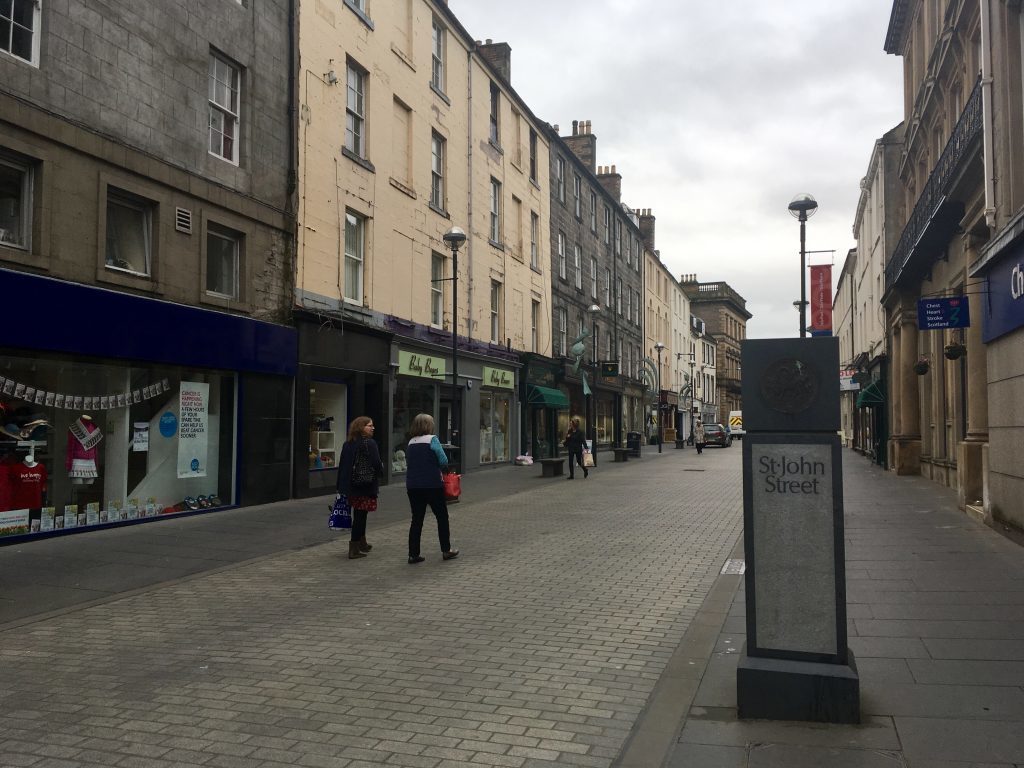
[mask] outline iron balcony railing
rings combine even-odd
[[[904,229],[892,256],[887,263],[885,272],[887,289],[893,286],[913,254],[914,249],[935,214],[944,201],[950,185],[965,158],[983,131],[981,82],[979,78],[935,167],[931,172],[926,184]]]

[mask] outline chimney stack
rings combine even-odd
[[[596,173],[596,137],[591,133],[589,120],[572,120],[572,136],[562,137],[564,142],[586,167],[591,174]]]
[[[621,203],[621,183],[622,179],[621,175],[617,173],[616,165],[608,166],[597,168],[597,178],[607,192],[612,196],[616,203]]]
[[[511,48],[508,43],[500,42],[496,43],[491,39],[486,39],[484,44],[477,44],[477,49],[480,54],[500,76],[506,84],[511,84]]]
[[[638,213],[640,233],[645,245],[645,248],[653,252],[655,251],[655,217],[652,213],[652,209],[639,209]]]

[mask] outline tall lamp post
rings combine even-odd
[[[597,318],[602,309],[598,304],[594,303],[589,306],[587,310],[591,317],[592,353],[592,360],[594,368],[595,385],[600,364],[598,360],[597,341]],[[596,465],[597,444],[596,423],[596,401],[592,392],[588,397],[587,409],[588,429],[591,441],[591,455]]]
[[[658,359],[657,363],[658,367],[657,396],[658,453],[662,453],[663,417],[661,406],[661,354],[665,347],[663,343],[659,341],[654,345],[657,352]]]
[[[689,422],[689,433],[687,440],[692,443],[693,425],[693,411],[695,388],[696,383],[694,379],[695,358],[697,354],[693,351],[686,353],[678,353],[677,357],[689,356],[690,379],[689,377],[690,390],[688,414]]]
[[[805,227],[807,219],[817,211],[818,204],[814,197],[806,193],[800,193],[794,197],[788,206],[790,213],[800,221],[800,266],[801,270],[800,319],[800,338],[806,338],[806,260],[805,237]]]
[[[458,250],[468,237],[460,227],[454,226],[444,234],[442,238],[452,252],[452,274],[451,278],[452,288],[452,402],[451,420],[452,425],[449,437],[450,443],[454,446],[459,446],[459,418],[460,412],[458,376],[457,329],[457,312]],[[459,470],[463,471],[460,452],[458,459]]]

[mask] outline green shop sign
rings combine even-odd
[[[415,352],[399,351],[398,375],[402,375],[444,380],[446,376],[446,359],[442,357],[436,357]]]
[[[482,386],[509,389],[514,389],[514,372],[506,369],[484,366]]]

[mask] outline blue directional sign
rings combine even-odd
[[[918,326],[920,330],[930,330],[952,328],[964,328],[970,326],[969,304],[967,297],[962,296],[956,297],[945,297],[918,299]]]

